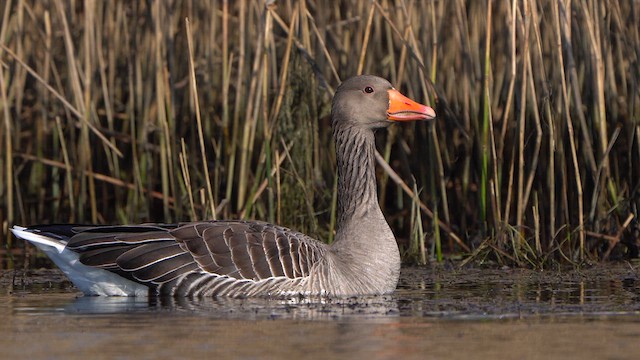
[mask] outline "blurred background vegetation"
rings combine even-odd
[[[206,219],[239,218],[269,220],[331,242],[335,225],[336,173],[330,126],[331,95],[342,80],[362,72],[386,77],[407,96],[436,107],[437,121],[396,126],[378,134],[380,203],[400,244],[405,261],[422,263],[450,259],[507,265],[542,267],[638,256],[640,184],[640,2],[623,0],[413,1],[408,0],[282,1],[119,1],[5,0],[0,9],[0,253],[3,267],[12,267],[16,258],[32,259],[36,250],[12,239],[8,230],[13,224],[174,222]]]

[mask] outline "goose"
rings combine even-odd
[[[370,75],[349,78],[337,88],[332,103],[331,117],[337,157],[338,179],[338,202],[335,241],[329,245],[290,229],[261,221],[221,220],[191,222],[172,225],[155,224],[105,226],[60,225],[12,226],[13,235],[35,245],[48,256],[84,295],[122,296],[229,297],[286,297],[307,296],[340,297],[389,294],[395,290],[398,282],[401,260],[396,240],[379,206],[375,173],[375,130],[396,122],[434,119],[436,115],[432,108],[414,101],[403,95],[385,79]]]

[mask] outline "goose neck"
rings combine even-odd
[[[375,140],[373,131],[353,126],[348,127],[337,127],[334,131],[338,168],[338,207],[337,211],[338,221],[338,228],[354,219],[366,215],[371,209],[379,209],[377,194],[375,170]]]

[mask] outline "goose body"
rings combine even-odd
[[[253,221],[205,221],[173,225],[155,224],[113,226],[43,225],[27,227],[13,226],[14,235],[32,243],[44,252],[85,295],[128,296],[165,295],[181,296],[278,297],[309,296],[329,296],[334,297],[389,293],[395,291],[400,271],[400,256],[395,238],[378,204],[375,174],[375,150],[374,129],[388,126],[393,121],[426,120],[436,117],[434,110],[404,97],[385,80],[374,76],[358,76],[343,82],[337,89],[332,106],[332,123],[338,161],[338,219],[334,244],[328,245],[301,233],[269,223]]]

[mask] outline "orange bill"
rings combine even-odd
[[[431,107],[418,103],[403,95],[397,89],[388,89],[389,101],[389,106],[387,112],[387,117],[389,120],[400,121],[427,120],[433,119],[436,115],[435,112]]]

